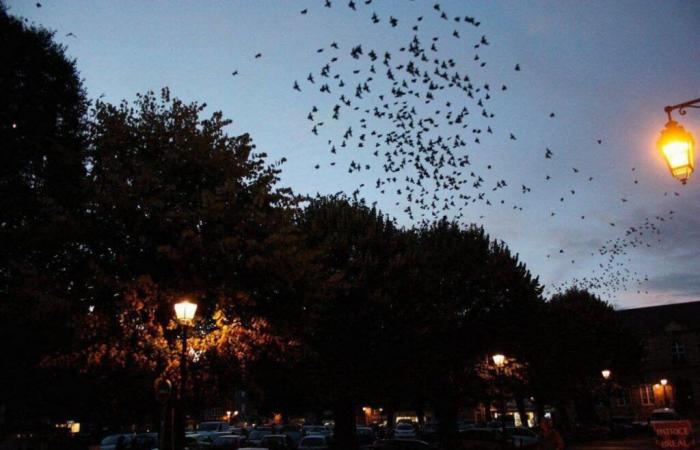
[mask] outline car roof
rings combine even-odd
[[[652,413],[675,413],[676,411],[674,409],[670,408],[660,408],[652,410]]]

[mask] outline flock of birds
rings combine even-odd
[[[319,158],[327,162],[311,162],[313,169],[338,166],[360,176],[352,197],[360,199],[366,190],[374,190],[373,196],[390,196],[411,221],[423,223],[446,216],[458,221],[471,221],[470,217],[483,219],[488,207],[506,208],[517,213],[523,210],[524,202],[513,202],[514,195],[502,195],[508,191],[528,196],[534,190],[530,183],[503,179],[493,163],[484,162],[495,136],[507,142],[519,140],[515,131],[497,129],[490,100],[508,93],[507,84],[484,82],[482,69],[488,64],[483,51],[491,42],[479,29],[481,22],[473,16],[449,14],[439,3],[431,4],[427,14],[415,16],[407,23],[390,14],[383,16],[372,10],[372,0],[321,0],[316,8],[304,8],[298,12],[303,16],[320,13],[326,8],[345,8],[352,14],[365,9],[370,24],[406,34],[404,44],[396,48],[370,48],[357,42],[341,43],[334,41],[309,51],[327,57],[321,65],[311,70],[305,78],[290,80],[289,88],[311,103],[306,115],[309,133],[324,142],[329,154]],[[559,293],[571,286],[589,289],[604,298],[627,291],[632,284],[640,294],[649,277],[630,268],[633,249],[647,248],[659,242],[663,223],[673,219],[674,211],[665,215],[646,218],[640,223],[626,228],[620,237],[608,241],[589,254],[601,260],[590,275],[546,286],[545,295]],[[556,198],[562,204],[596,179],[564,161],[577,185],[563,188],[552,175],[563,172],[556,151],[546,147],[541,150],[541,157],[552,169],[541,176],[552,192],[561,192]],[[547,260],[555,264],[576,264],[576,258],[568,255],[567,248],[545,250]],[[452,56],[442,49],[454,48],[454,42],[469,55]],[[438,31],[426,25],[430,13],[430,19],[442,21]],[[524,69],[515,61],[508,69],[517,74]],[[553,217],[562,212],[553,208],[542,219]],[[603,139],[594,138],[590,145],[603,145]],[[616,221],[610,221],[608,226],[623,229]],[[549,112],[546,119],[555,121],[556,113]],[[254,53],[253,60],[263,58],[262,53]],[[584,214],[569,219],[587,220]],[[231,75],[238,76],[240,71],[234,70]]]
[[[329,121],[342,121],[344,131],[328,137],[326,144],[331,157],[331,167],[348,158],[339,157],[343,152],[353,155],[347,164],[347,173],[364,174],[352,194],[357,199],[365,188],[373,189],[381,195],[392,194],[410,220],[423,222],[447,216],[464,221],[470,205],[479,204],[479,219],[484,219],[484,207],[499,206],[523,212],[523,205],[512,201],[513,196],[498,195],[504,190],[516,190],[527,196],[533,188],[521,181],[515,182],[499,177],[493,163],[477,169],[469,157],[473,155],[483,156],[483,150],[477,153],[476,146],[483,146],[489,136],[499,132],[512,142],[519,139],[513,131],[497,129],[492,120],[495,114],[488,104],[491,99],[508,91],[507,84],[483,82],[478,71],[488,65],[480,50],[490,45],[488,37],[477,31],[481,21],[471,16],[449,14],[436,2],[431,11],[445,23],[442,29],[452,30],[448,38],[462,41],[462,47],[474,52],[468,57],[451,57],[440,52],[445,36],[422,33],[421,26],[425,17],[417,16],[408,25],[409,31],[404,45],[396,49],[365,48],[357,42],[342,47],[335,41],[315,52],[329,54],[327,61],[303,79],[291,82],[292,89],[310,98],[317,94],[332,97],[333,106],[325,112],[313,104],[308,111],[309,131],[319,137]],[[622,236],[608,241],[589,254],[601,260],[590,275],[546,286],[545,295],[560,293],[572,286],[589,289],[607,299],[634,286],[640,295],[649,277],[630,268],[633,249],[647,248],[660,241],[662,223],[673,218],[673,210],[666,215],[645,218],[642,223],[627,227]],[[395,16],[381,17],[374,11],[369,18],[373,24],[395,28],[400,24]],[[555,263],[576,264],[576,259],[568,257],[566,248],[546,253],[546,259],[558,258]],[[553,184],[552,190],[561,190],[560,203],[575,195],[577,189]],[[587,183],[594,182],[595,176],[583,175],[577,167],[570,166],[571,175]],[[555,151],[545,146],[541,156],[546,160],[557,160]],[[374,182],[366,184],[367,176],[376,165],[381,173]],[[351,0],[346,6],[353,11],[358,11],[358,3]],[[335,68],[347,66],[347,60],[354,67],[350,73]],[[330,0],[323,0],[323,8],[335,7]],[[603,138],[594,138],[592,145],[603,145]],[[521,72],[521,65],[515,62],[511,70]],[[544,181],[553,183],[552,175],[544,174]],[[562,169],[559,164],[551,168],[552,174]],[[548,119],[556,119],[556,112],[549,112]],[[618,227],[617,221],[609,221],[609,227]],[[319,170],[324,164],[314,163],[314,169]],[[307,8],[300,11],[302,15],[310,14]],[[558,213],[552,210],[547,217],[553,217]],[[363,5],[370,5],[373,0],[364,0]],[[575,218],[586,221],[585,214]],[[619,200],[627,204],[627,197]]]

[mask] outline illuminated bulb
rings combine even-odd
[[[694,170],[694,148],[695,144],[693,136],[675,121],[669,121],[662,132],[657,144],[660,151],[664,157],[672,175],[684,184],[685,184]]]
[[[195,314],[197,309],[197,304],[193,303],[188,300],[184,300],[174,305],[176,317],[179,323],[183,325],[187,325],[191,323],[194,319]]]

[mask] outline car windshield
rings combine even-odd
[[[412,432],[413,428],[411,425],[405,424],[400,424],[402,425],[398,425],[396,429],[404,431],[411,430]]]
[[[653,413],[651,419],[651,420],[658,421],[669,421],[676,420],[677,418],[676,414],[671,412],[661,412],[657,413]]]
[[[320,437],[308,437],[303,439],[301,446],[308,447],[322,447],[326,446],[326,440]]]
[[[111,436],[106,436],[101,442],[102,445],[109,445],[116,444],[118,440],[122,435],[109,435]],[[126,441],[126,436],[125,439]]]

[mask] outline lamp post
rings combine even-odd
[[[502,354],[495,354],[491,357],[496,368],[497,382],[499,389],[500,408],[502,432],[505,432],[506,423],[505,422],[505,402],[503,380],[503,370],[505,366],[506,362],[506,357]]]
[[[612,423],[611,401],[610,396],[610,386],[609,381],[612,373],[609,369],[605,369],[600,372],[603,378],[603,382],[605,391],[605,397],[606,407],[608,418],[609,423]]]
[[[661,378],[660,383],[662,387],[663,393],[664,406],[665,408],[668,407],[667,396],[666,391],[666,387],[668,383],[668,380],[666,379],[662,379]]]
[[[694,152],[695,142],[692,134],[684,129],[679,123],[673,120],[671,112],[677,110],[680,115],[686,115],[686,108],[700,108],[700,98],[674,105],[666,106],[664,110],[668,116],[668,121],[665,126],[657,143],[659,150],[664,157],[672,175],[679,180],[682,184],[686,184],[687,180],[694,170]]]
[[[176,318],[182,329],[181,336],[182,347],[180,357],[180,382],[179,395],[180,415],[178,435],[179,448],[184,448],[185,436],[185,395],[187,376],[187,337],[188,329],[193,323],[197,308],[197,304],[189,301],[187,298],[174,305]]]

